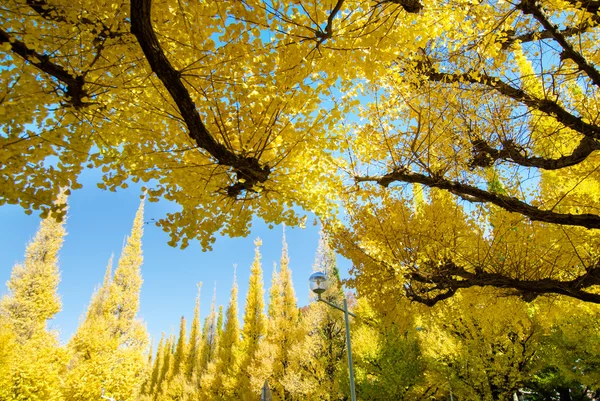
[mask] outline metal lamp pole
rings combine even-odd
[[[344,312],[346,337],[347,355],[349,371],[349,380],[351,397],[351,401],[356,401],[356,397],[353,366],[350,333],[349,316],[357,317],[357,316],[348,310],[347,301],[345,295],[343,302],[343,309],[337,305],[322,298],[321,295],[327,288],[326,284],[327,280],[326,276],[321,272],[316,272],[311,275],[309,279],[311,290],[316,293],[318,297],[317,301],[322,302],[340,311]]]

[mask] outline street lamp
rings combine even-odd
[[[351,401],[356,401],[352,356],[349,321],[349,315],[355,317],[356,315],[348,311],[346,296],[344,296],[343,304],[343,308],[320,297],[328,288],[328,280],[326,275],[321,272],[314,272],[309,278],[309,284],[310,288],[318,297],[317,301],[323,302],[330,306],[343,312],[345,318],[346,340],[348,361]]]

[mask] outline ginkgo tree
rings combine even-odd
[[[444,17],[445,6],[425,7],[420,16],[429,15],[429,33],[438,36],[409,51],[402,49],[379,80],[366,84],[364,92],[372,98],[360,109],[361,120],[350,129],[356,136],[350,144],[351,166],[357,185],[347,197],[351,226],[339,235],[345,254],[354,260],[357,286],[379,288],[384,280],[390,291],[430,305],[455,294],[459,289],[475,286],[505,287],[529,300],[543,294],[560,294],[591,302],[599,303],[600,263],[598,248],[598,119],[599,74],[597,44],[598,3],[594,2],[556,1],[540,2],[525,0],[517,2],[452,2],[455,10]],[[417,30],[422,39],[427,35],[421,30]]]
[[[323,177],[330,168],[329,160],[320,150],[332,148],[331,135],[321,135],[332,116],[320,109],[319,87],[306,82],[311,72],[293,46],[281,46],[263,38],[262,25],[275,24],[272,14],[251,5],[137,0],[130,2],[28,1],[4,3],[0,25],[2,100],[1,162],[8,178],[2,181],[1,203],[19,203],[29,212],[40,207],[46,215],[60,187],[79,188],[78,176],[84,167],[101,168],[104,173],[100,187],[112,190],[127,187],[129,182],[148,181],[148,198],[152,201],[161,197],[181,204],[182,211],[166,216],[161,223],[172,235],[171,243],[186,246],[190,239],[200,237],[203,247],[209,247],[216,230],[232,235],[246,234],[253,214],[273,223],[301,224],[301,219],[291,206],[327,209],[326,182],[315,181],[309,186],[296,185],[306,176]],[[251,15],[259,18],[253,22],[242,22]]]
[[[368,0],[201,2],[157,0],[112,1],[17,0],[3,3],[0,30],[2,80],[0,158],[5,178],[0,183],[0,202],[20,204],[27,212],[61,210],[52,203],[60,187],[79,188],[78,176],[84,168],[99,168],[104,172],[99,187],[115,190],[143,180],[150,202],[162,198],[179,203],[180,209],[157,222],[171,237],[170,244],[185,247],[194,238],[208,249],[216,234],[247,235],[253,215],[271,223],[302,224],[301,209],[313,211],[335,231],[339,249],[355,262],[359,290],[383,281],[376,289],[432,305],[466,287],[487,285],[510,289],[530,300],[541,294],[560,294],[599,303],[600,271],[596,233],[600,225],[598,206],[598,88],[600,81],[598,42],[599,4],[594,0],[505,1],[485,0]],[[345,207],[345,221],[337,221],[336,208]]]

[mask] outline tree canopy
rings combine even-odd
[[[600,227],[598,157],[600,132],[598,103],[600,80],[598,41],[599,5],[595,0],[504,1],[438,0],[346,0],[281,2],[249,0],[239,2],[142,0],[99,2],[84,0],[17,0],[3,3],[0,24],[1,78],[0,202],[19,204],[29,213],[36,209],[61,215],[61,206],[52,204],[61,188],[79,188],[78,176],[85,167],[104,171],[99,187],[114,190],[142,180],[151,202],[163,198],[181,205],[157,223],[171,235],[171,244],[184,247],[197,238],[208,249],[216,234],[247,235],[254,215],[272,224],[303,225],[301,209],[311,211],[328,224],[339,250],[354,261],[357,288],[404,296],[431,305],[467,287],[491,285],[531,299],[543,294],[560,294],[599,304],[600,274],[597,231]]]

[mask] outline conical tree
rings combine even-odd
[[[86,316],[85,320],[91,322],[95,317],[103,315],[106,311],[105,310],[106,303],[109,295],[109,291],[112,280],[112,271],[114,255],[111,256],[107,265],[103,282],[102,286],[96,290],[92,297]]]
[[[225,316],[225,325],[219,339],[219,345],[216,366],[216,374],[212,386],[212,393],[222,400],[240,400],[236,390],[237,375],[239,371],[240,348],[240,325],[238,319],[238,307],[237,302],[238,288],[234,272],[234,277],[229,304]]]
[[[234,272],[233,284],[231,291],[231,296],[224,319],[225,323],[218,337],[216,355],[214,361],[209,364],[201,379],[201,399],[208,400],[239,400],[236,389],[237,376],[239,369],[239,361],[240,327],[238,319],[237,297],[238,289]],[[222,308],[220,308],[218,320],[223,320]]]
[[[198,285],[198,290],[192,323],[191,324],[190,336],[188,344],[188,352],[186,364],[186,375],[189,380],[192,376],[196,369],[196,365],[198,360],[198,356],[200,349],[201,336],[200,319],[200,299],[202,283],[201,281]]]
[[[61,302],[57,290],[60,279],[58,264],[58,253],[63,244],[66,233],[63,220],[59,222],[53,218],[46,218],[41,222],[38,230],[32,241],[27,245],[24,263],[15,265],[12,271],[11,277],[7,284],[10,293],[1,300],[0,306],[6,314],[18,341],[23,342],[28,340],[34,335],[45,331],[47,321],[53,318],[61,309]],[[66,204],[66,196],[62,194],[57,203]]]
[[[204,371],[210,362],[214,360],[216,353],[218,337],[216,304],[216,285],[215,285],[210,312],[205,320],[203,328],[201,347],[199,355],[198,371],[199,377]]]
[[[277,266],[274,262],[269,293],[268,315],[267,330],[267,338],[271,343],[278,331],[279,317],[282,313],[283,307],[282,284],[280,278],[280,274],[277,270]]]
[[[171,359],[170,368],[165,377],[165,381],[162,385],[162,391],[158,398],[161,400],[180,400],[185,399],[189,386],[187,382],[187,378],[185,374],[185,367],[187,355],[186,336],[186,322],[183,316],[181,318],[179,335]]]
[[[224,315],[223,310],[223,306],[219,304],[219,310],[217,320],[216,329],[217,335],[216,337],[217,341],[216,345],[218,346],[218,342],[221,337],[223,331]],[[218,349],[218,347],[215,348]]]
[[[106,309],[112,320],[111,324],[116,335],[127,335],[131,334],[131,330],[135,330],[136,317],[139,307],[139,297],[142,283],[141,270],[141,266],[143,262],[142,249],[143,219],[144,205],[142,201],[135,217],[131,234],[127,239],[126,244],[123,250],[111,284],[109,288],[108,299],[106,305]]]
[[[60,280],[58,264],[58,253],[63,243],[65,234],[64,220],[58,221],[53,218],[46,218],[41,222],[38,230],[32,241],[27,245],[24,263],[14,266],[8,285],[9,293],[0,300],[0,311],[3,329],[2,338],[8,342],[1,347],[7,352],[1,358],[8,369],[8,377],[3,378],[9,382],[10,387],[0,391],[10,400],[60,400],[60,381],[68,359],[66,353],[60,348],[56,334],[47,331],[46,324],[62,307],[57,291],[57,287]],[[66,204],[66,196],[61,194],[56,204]],[[65,207],[61,216],[67,211]]]
[[[161,400],[163,395],[168,386],[169,373],[172,369],[173,363],[173,350],[175,342],[174,334],[171,334],[168,338],[163,349],[163,354],[161,357],[162,361],[158,379],[157,382],[156,389],[154,393],[154,400]]]
[[[145,395],[149,393],[151,389],[151,378],[153,370],[153,340],[151,340],[150,345],[148,352],[147,360],[145,368],[144,380],[140,390],[140,396]]]
[[[183,315],[180,322],[180,330],[173,361],[173,367],[171,375],[173,377],[178,375],[184,366],[186,359],[187,355],[186,342],[187,341],[186,334],[186,321]]]
[[[110,286],[112,282],[112,274],[113,256],[111,255],[107,265],[102,286],[98,287],[93,294],[84,318],[77,330],[74,336],[69,342],[69,348],[73,353],[73,357],[70,364],[75,371],[83,361],[87,361],[100,354],[108,352],[117,346],[110,341],[117,341],[109,335],[108,320],[108,312],[106,309],[106,303],[108,298]]]
[[[266,316],[264,312],[264,294],[260,248],[262,241],[258,238],[254,241],[255,247],[255,255],[251,270],[248,292],[246,298],[242,335],[243,340],[242,345],[242,359],[240,363],[240,371],[238,383],[239,393],[240,400],[249,401],[258,399],[260,391],[260,386],[253,386],[252,382],[260,383],[260,381],[256,379],[264,368],[260,362],[262,360],[258,356],[259,347],[266,334],[267,326]]]
[[[269,291],[268,313],[266,323],[266,334],[263,340],[259,342],[256,358],[252,361],[248,369],[251,373],[249,376],[251,389],[261,389],[266,379],[269,383],[273,383],[274,377],[273,378],[274,365],[279,352],[279,341],[281,333],[279,331],[280,324],[279,319],[283,306],[282,287],[279,274],[276,263],[274,263]],[[253,396],[253,391],[246,396],[251,400],[259,399]]]
[[[110,262],[103,286],[94,294],[86,316],[69,345],[74,354],[70,364],[71,368],[67,377],[64,394],[68,400],[98,400],[104,390],[110,396],[123,401],[135,399],[145,378],[145,353],[147,342],[147,334],[144,325],[136,319],[139,303],[139,297],[142,280],[140,271],[142,260],[143,200],[135,216],[131,234],[128,238],[113,277],[110,277]]]
[[[147,394],[154,395],[157,391],[160,374],[162,368],[162,364],[164,360],[165,346],[165,336],[163,332],[161,338],[159,342],[150,377],[150,382]]]
[[[290,371],[290,360],[291,355],[302,340],[303,331],[299,321],[299,316],[289,263],[288,248],[284,231],[280,271],[278,275],[274,275],[274,281],[270,293],[272,297],[269,307],[269,331],[267,337],[271,350],[271,375],[270,382],[274,396],[281,400],[291,400],[297,391],[295,376],[297,372]]]
[[[197,367],[196,379],[197,397],[200,400],[204,400],[210,392],[212,382],[214,378],[215,370],[215,366],[218,347],[219,335],[218,323],[219,319],[216,309],[216,282],[215,286],[209,314],[204,321],[201,344]]]

